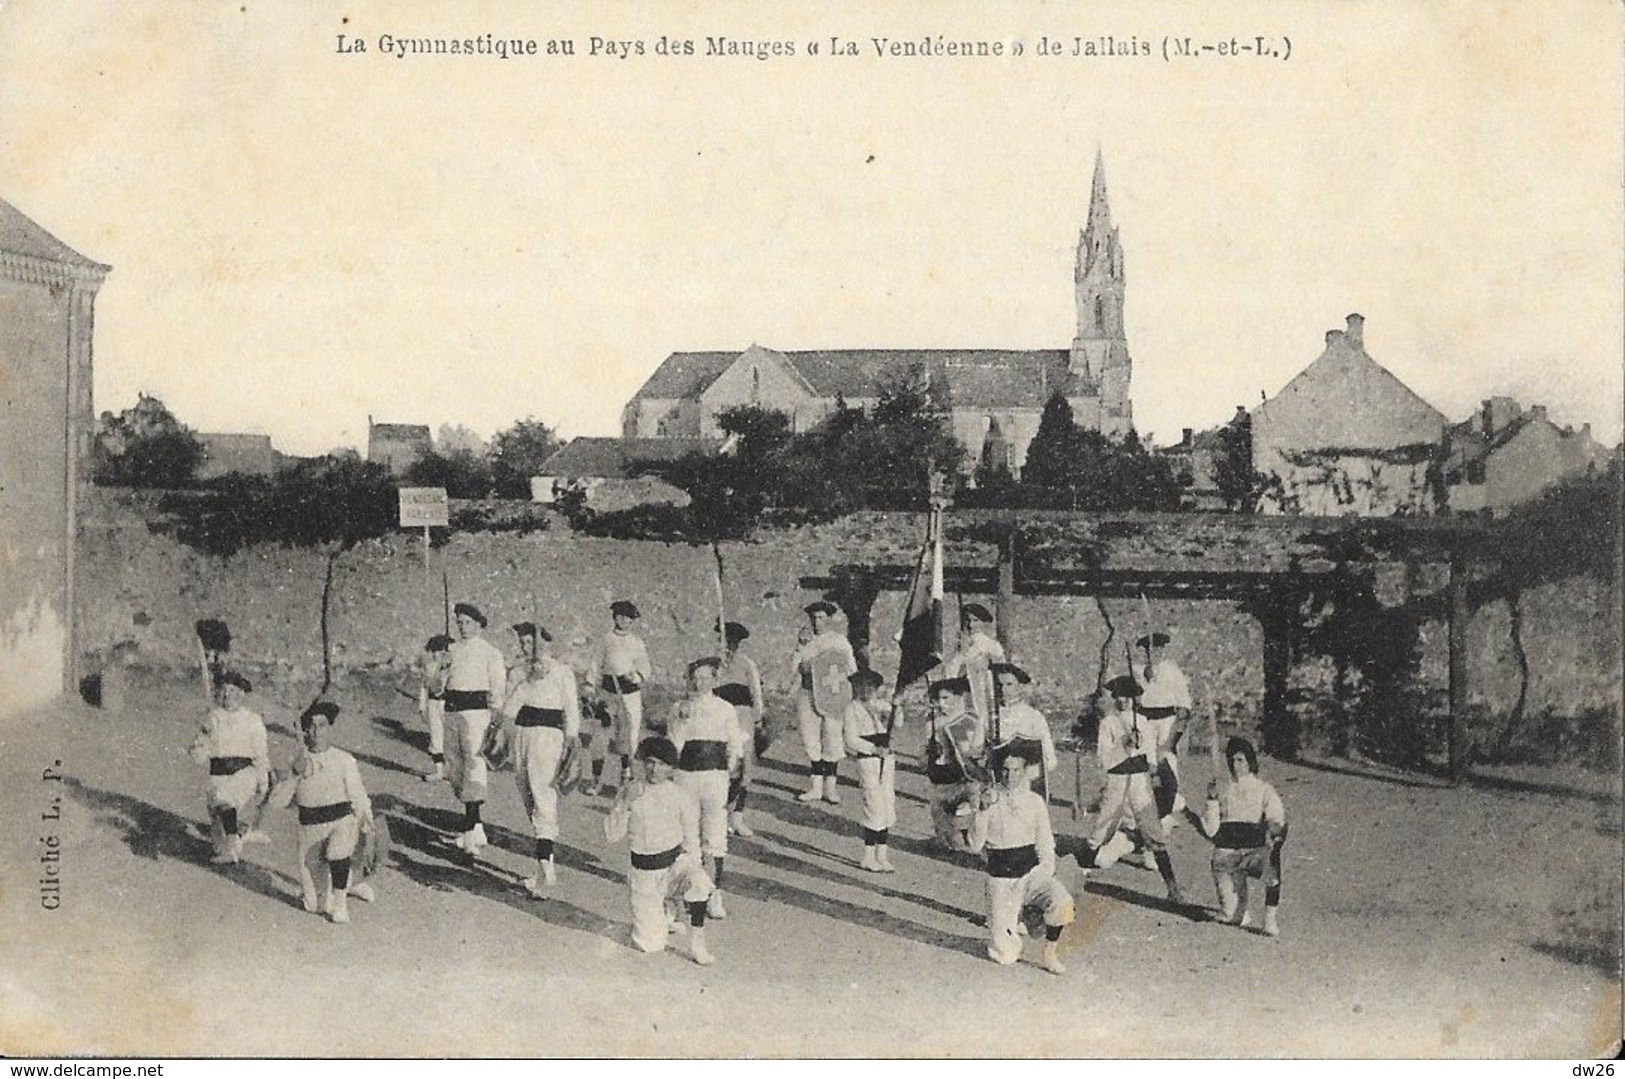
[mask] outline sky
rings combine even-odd
[[[670,351],[769,348],[1066,347],[1074,332],[1072,269],[1097,147],[1102,152],[1127,268],[1126,316],[1137,427],[1165,444],[1273,393],[1321,352],[1324,332],[1361,312],[1368,352],[1454,421],[1495,393],[1549,406],[1551,418],[1618,442],[1625,410],[1621,14],[1616,3],[974,4],[516,3],[174,4],[7,1],[0,5],[0,195],[82,254],[113,266],[96,304],[95,407],[121,409],[148,392],[197,430],[267,432],[286,453],[364,445],[367,420],[465,425],[484,436],[531,415],[569,435],[618,433],[620,408]],[[379,36],[469,38],[489,31],[504,38],[573,39],[574,57],[394,57],[378,52]],[[876,57],[871,40],[936,37],[1023,43],[1021,57]],[[1260,35],[1291,57],[1161,58],[1165,35],[1216,44]],[[1038,40],[1105,37],[1149,43],[1150,56],[1038,56]],[[795,44],[796,56],[703,56],[709,35]],[[644,42],[643,56],[588,55],[591,37]],[[697,56],[659,56],[660,37],[695,40]],[[859,44],[860,56],[829,56],[831,37]],[[339,34],[369,51],[339,53]]]

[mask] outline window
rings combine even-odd
[[[1095,324],[1097,329],[1104,331],[1105,329],[1104,309],[1103,298],[1097,295],[1094,302],[1095,310]]]

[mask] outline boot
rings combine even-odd
[[[683,925],[681,908],[668,901],[665,906],[665,911],[667,918],[667,928],[668,934],[677,932]]]
[[[823,790],[823,801],[833,805],[839,805],[841,800],[838,788],[838,778],[835,774],[825,775],[822,786]]]
[[[1065,974],[1066,968],[1059,956],[1058,941],[1046,941],[1042,953],[1040,964],[1042,968],[1050,973],[1057,975]]]
[[[876,860],[880,868],[880,872],[887,873],[893,873],[897,871],[889,859],[889,847],[885,844],[881,844],[875,847]]]
[[[709,966],[715,962],[715,957],[709,950],[707,946],[704,927],[691,927],[689,936],[690,954],[695,963],[702,966]]]
[[[482,822],[475,824],[468,834],[468,840],[464,848],[472,854],[477,853],[479,850],[488,845],[488,840]]]
[[[729,815],[729,823],[732,833],[747,838],[755,836],[755,832],[745,823],[742,810],[734,810]]]
[[[813,761],[810,766],[812,770],[809,778],[810,786],[809,790],[798,796],[797,801],[804,803],[810,803],[818,801],[822,798],[823,790],[823,777],[817,770],[821,762]]]
[[[722,894],[720,889],[714,889],[707,903],[707,917],[714,920],[724,920],[728,916],[722,901]]]
[[[348,894],[364,902],[371,903],[376,900],[376,894],[371,884],[363,881],[351,884],[348,889]]]
[[[243,844],[243,840],[238,835],[227,835],[224,840],[219,851],[211,860],[214,864],[229,865],[235,865],[241,861]]]
[[[350,920],[347,901],[347,893],[343,891],[335,891],[330,897],[328,914],[330,921],[336,924],[348,924]]]
[[[872,845],[866,845],[862,859],[859,867],[870,872],[880,873],[885,871],[879,861],[876,852],[876,847]]]
[[[1122,831],[1118,829],[1099,850],[1096,857],[1096,868],[1107,869],[1133,850],[1134,845],[1132,840]]]
[[[541,872],[543,881],[547,886],[554,886],[557,882],[556,868],[554,859],[549,858],[540,862]]]
[[[1235,883],[1229,874],[1217,874],[1215,878],[1216,889],[1220,903],[1220,919],[1223,924],[1235,926],[1241,923],[1241,911]]]
[[[1166,881],[1166,893],[1168,902],[1176,906],[1183,907],[1188,904],[1179,885],[1173,880]]]
[[[1263,934],[1268,937],[1278,937],[1280,933],[1277,917],[1278,907],[1266,905],[1264,912],[1264,917],[1262,929]]]

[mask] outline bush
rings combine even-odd
[[[205,455],[203,447],[190,428],[180,423],[158,398],[140,394],[136,405],[116,415],[105,411],[100,417],[93,450],[93,477],[96,484],[175,489],[190,486]]]

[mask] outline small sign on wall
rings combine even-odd
[[[399,488],[399,527],[446,527],[449,522],[449,509],[446,489],[440,488],[404,488]]]

